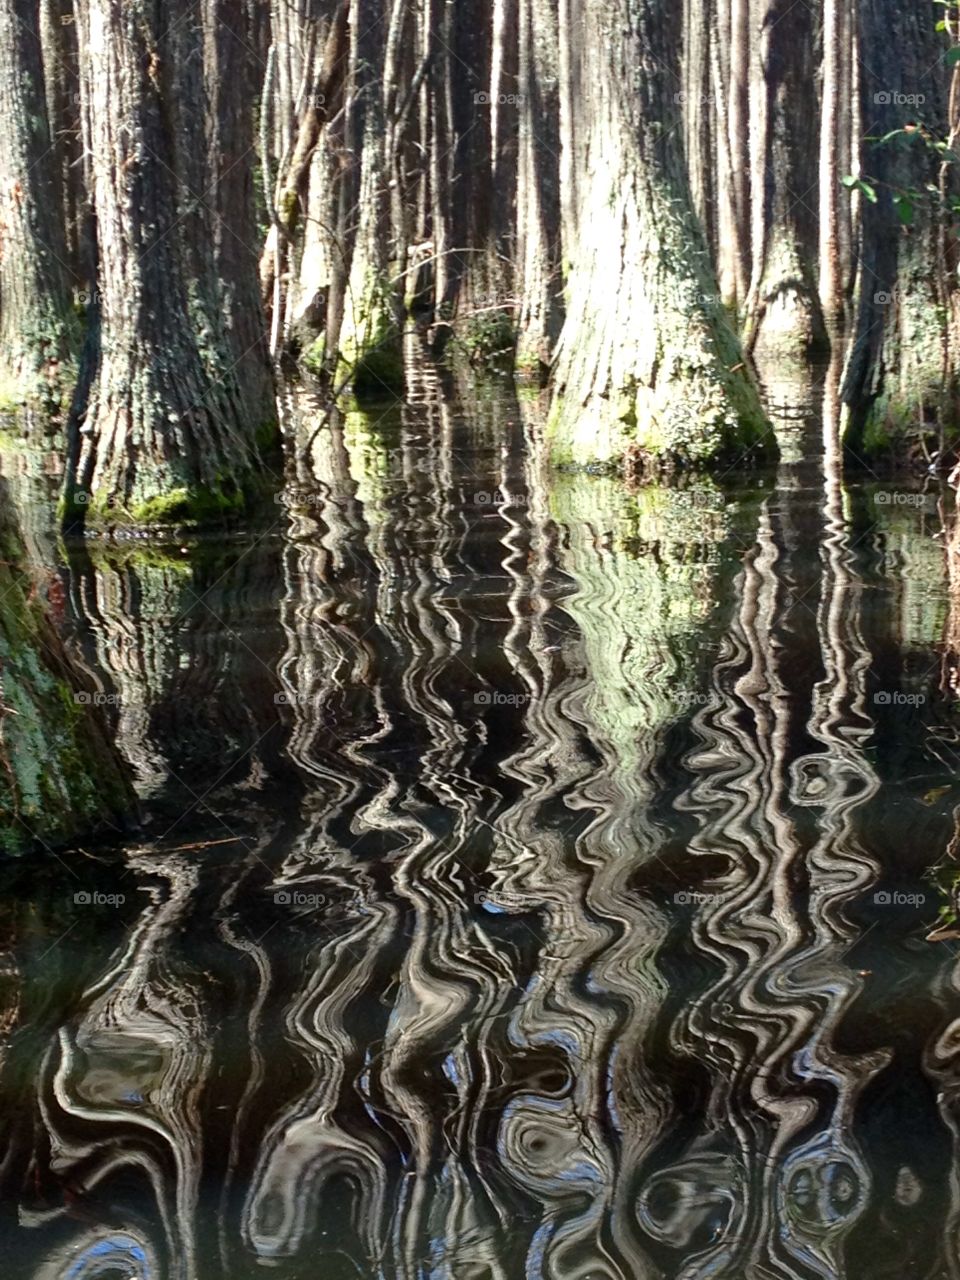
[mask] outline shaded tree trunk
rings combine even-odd
[[[854,407],[846,447],[856,457],[889,445],[898,436],[948,409],[947,389],[956,385],[953,353],[955,343],[950,316],[954,286],[937,257],[944,213],[937,201],[922,194],[914,206],[912,222],[905,226],[898,216],[893,197],[898,191],[937,189],[939,163],[925,143],[925,130],[940,138],[948,133],[942,38],[934,31],[934,17],[921,10],[906,11],[893,0],[863,0],[859,13],[860,107],[864,142],[858,168],[876,189],[877,200],[860,199],[858,300],[849,338],[849,352],[843,387],[843,398]],[[885,136],[909,124],[913,131],[884,142]]]
[[[90,299],[88,270],[92,261],[90,246],[86,242],[90,229],[85,207],[86,201],[80,116],[80,84],[77,57],[76,25],[73,14],[73,0],[40,0],[40,29],[48,118],[55,161],[55,178],[65,245],[65,259],[73,286],[73,303],[85,305]]]
[[[145,0],[81,0],[79,39],[97,229],[101,315],[99,367],[83,429],[82,447],[70,480],[67,517],[101,523],[210,521],[241,510],[263,478],[257,443],[270,376],[256,347],[238,358],[246,334],[257,329],[257,317],[237,319],[254,286],[244,277],[257,271],[255,257],[232,245],[226,221],[215,236],[210,225],[231,198],[232,185],[247,183],[225,166],[213,179],[197,156],[209,158],[209,149],[197,146],[197,122],[206,120],[203,74],[203,28],[189,0],[175,0],[160,10]],[[224,118],[211,139],[242,145],[243,83],[237,75],[214,104]],[[204,0],[208,32],[218,20],[237,20],[236,9]],[[224,49],[219,34],[207,52],[221,58]],[[205,191],[213,186],[213,208],[205,204]],[[246,164],[238,153],[233,166]]]
[[[11,508],[6,483],[0,481],[0,536],[4,550],[0,566],[0,853],[23,852],[39,844],[57,844],[105,830],[118,831],[137,806],[125,769],[109,738],[92,690],[86,689],[45,608],[44,595],[55,601],[63,596],[60,581],[55,575],[45,584],[36,580],[26,566],[21,537]]]
[[[259,426],[275,421],[276,411],[271,360],[257,272],[260,257],[254,188],[254,106],[245,90],[264,68],[253,47],[255,33],[244,0],[207,0],[203,12],[204,23],[207,126],[206,172],[200,175],[201,189],[212,216],[213,252],[209,259],[210,293],[224,322],[232,369],[245,412]]]
[[[520,302],[517,361],[520,371],[547,374],[562,325],[563,314],[560,230],[560,152],[558,15],[555,0],[519,0],[519,143],[517,193],[516,287]]]
[[[77,329],[71,309],[66,245],[59,213],[56,152],[52,149],[40,38],[38,0],[0,0],[0,189],[0,395],[9,400],[37,402],[56,410],[72,372],[77,343]]]

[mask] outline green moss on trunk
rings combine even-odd
[[[22,566],[18,536],[8,523],[3,538],[4,559],[0,566],[0,853],[22,853],[39,843],[58,844],[107,828],[116,828],[137,805],[120,759],[110,743],[92,695],[80,689],[77,675],[41,604],[37,588]]]

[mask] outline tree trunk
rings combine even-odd
[[[210,228],[218,200],[225,209],[234,183],[244,184],[243,172],[209,174],[209,150],[197,146],[197,121],[204,121],[203,28],[188,0],[173,0],[160,10],[146,0],[81,0],[79,36],[97,226],[101,320],[99,367],[67,496],[67,518],[106,524],[216,521],[243,508],[263,480],[257,444],[267,376],[258,345],[237,362],[245,333],[256,331],[256,317],[239,318],[256,272],[256,255],[228,244],[230,228],[225,221],[216,237]],[[213,135],[241,145],[242,82],[237,75],[215,104],[227,115]],[[224,7],[205,0],[208,31]],[[214,208],[206,207],[203,192],[213,187]],[[256,396],[253,407],[244,401],[245,392]]]
[[[106,829],[121,830],[125,817],[134,813],[137,804],[120,759],[108,736],[93,693],[81,688],[81,679],[43,605],[44,593],[57,600],[63,589],[55,575],[45,587],[26,570],[21,537],[11,510],[6,482],[0,482],[0,536],[4,550],[0,568],[0,853],[23,852],[39,844],[59,844]]]
[[[819,220],[819,292],[826,323],[831,330],[837,327],[842,317],[843,300],[842,289],[840,211],[841,175],[838,171],[838,153],[841,149],[841,123],[844,111],[842,97],[843,83],[842,66],[848,50],[843,45],[844,27],[842,0],[824,0],[823,33],[823,78],[820,135]]]
[[[846,447],[856,457],[888,447],[896,439],[942,413],[946,406],[945,388],[956,383],[951,350],[954,339],[950,322],[952,281],[945,277],[937,253],[944,213],[937,199],[922,194],[930,187],[937,189],[939,160],[926,143],[925,129],[933,136],[945,137],[948,125],[942,43],[928,12],[906,11],[893,0],[863,0],[860,10],[860,99],[865,141],[858,169],[875,189],[877,200],[861,199],[860,256],[857,311],[853,321],[842,395],[854,407]],[[908,188],[920,193],[909,225],[901,224],[892,195]],[[907,125],[913,131],[884,142],[885,136]]]
[[[225,325],[232,368],[245,411],[258,427],[276,422],[276,407],[271,360],[257,272],[259,255],[253,168],[254,110],[245,87],[256,81],[257,61],[252,49],[253,29],[247,20],[245,0],[207,0],[203,12],[204,22],[207,125],[207,165],[200,187],[212,216],[213,253],[209,256],[210,294]]]
[[[81,137],[79,75],[77,60],[76,27],[73,17],[73,0],[40,0],[40,29],[48,117],[55,162],[55,183],[65,244],[65,257],[75,305],[87,303],[84,271],[91,259],[88,245],[83,241],[90,227],[85,212],[86,193],[84,189],[83,150]]]
[[[516,209],[517,225],[516,272],[520,309],[518,332],[517,366],[522,373],[539,372],[544,378],[549,368],[562,325],[563,313],[561,270],[559,167],[560,142],[557,8],[554,0],[520,0],[518,89],[520,126]]]
[[[811,86],[815,81],[813,14],[808,6],[789,0],[760,0],[755,16],[758,35],[751,49],[752,73],[750,83],[751,151],[750,209],[752,278],[747,306],[746,331],[750,350],[762,373],[765,362],[777,369],[783,359],[806,360],[814,350],[825,347],[825,334],[817,287],[818,222],[813,194],[817,181],[817,139],[814,114],[808,108]]]
[[[563,257],[570,264],[566,321],[556,368],[556,396],[551,417],[555,456],[585,462],[632,455],[638,460],[704,460],[742,452],[769,437],[756,392],[744,368],[739,344],[721,309],[701,231],[692,212],[679,134],[676,80],[662,71],[678,64],[680,12],[658,0],[585,0],[578,19],[565,4],[561,26],[564,169],[579,176],[568,203]]]
[[[57,160],[51,141],[36,0],[0,0],[0,173],[0,398],[9,402],[36,402],[51,410],[58,409],[71,373],[77,345],[77,330],[70,304],[66,248],[57,193]]]

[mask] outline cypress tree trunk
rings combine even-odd
[[[403,390],[402,325],[391,279],[396,271],[396,260],[391,261],[390,209],[383,88],[387,30],[387,7],[382,0],[353,0],[350,13],[350,65],[345,111],[345,146],[349,168],[342,178],[339,226],[344,262],[336,282],[344,287],[343,314],[337,346],[357,392],[377,398]]]
[[[576,10],[565,0],[560,28],[565,176],[577,175],[564,228],[564,258],[571,265],[567,288],[567,317],[557,362],[552,427],[555,456],[583,462],[632,455],[638,460],[683,459],[699,462],[753,446],[766,438],[766,426],[754,386],[745,372],[740,347],[722,312],[701,231],[692,212],[680,136],[676,81],[663,70],[677,65],[681,12],[665,0],[587,0]]]
[[[48,118],[55,163],[55,188],[60,207],[59,217],[65,239],[65,260],[73,285],[73,303],[86,303],[85,272],[91,259],[90,246],[83,241],[89,229],[85,211],[86,194],[84,190],[83,150],[81,137],[79,75],[77,63],[76,25],[73,18],[73,0],[40,0],[40,29]]]
[[[942,214],[938,201],[923,194],[930,187],[937,189],[940,162],[926,143],[918,121],[935,136],[945,137],[948,127],[942,38],[935,32],[935,15],[924,9],[906,11],[895,0],[864,0],[860,10],[860,98],[865,142],[858,166],[876,189],[877,201],[861,200],[859,299],[852,327],[843,394],[853,410],[846,446],[857,457],[888,445],[895,438],[944,412],[946,387],[955,386],[952,325],[953,267],[940,261]],[[901,224],[892,195],[907,188],[920,193],[909,225]],[[883,137],[907,125],[914,131],[887,141]]]
[[[44,588],[26,569],[21,536],[13,516],[5,482],[0,482],[0,725],[0,853],[22,852],[39,843],[58,844],[108,828],[119,829],[126,815],[133,813],[137,803],[120,759],[108,736],[92,693],[82,690],[80,677],[43,605]]]
[[[203,8],[207,123],[207,167],[199,189],[209,201],[212,218],[212,252],[209,257],[210,291],[226,329],[226,339],[244,412],[259,427],[276,422],[275,388],[257,270],[259,255],[252,158],[254,154],[254,106],[247,91],[260,70],[253,50],[254,24],[249,21],[245,0],[208,0]]]
[[[815,80],[813,13],[807,5],[787,0],[762,0],[756,13],[758,36],[752,46],[750,92],[751,144],[750,218],[752,278],[747,306],[746,329],[750,349],[761,370],[764,363],[778,364],[783,358],[806,359],[814,349],[826,346],[817,281],[818,223],[814,194],[817,182],[818,144],[815,115],[809,108],[810,89]]]
[[[256,272],[256,256],[227,245],[230,235],[213,236],[211,222],[232,197],[225,169],[211,181],[208,150],[196,138],[205,118],[202,25],[189,0],[171,0],[162,7],[140,0],[78,0],[79,36],[97,226],[101,331],[99,367],[84,425],[82,445],[68,488],[68,517],[106,524],[207,521],[241,510],[256,488],[261,468],[257,445],[268,374],[256,347],[237,362],[248,325],[256,329],[258,318],[238,319],[252,289],[247,274]],[[215,104],[226,116],[245,89],[238,75]],[[222,125],[231,140],[242,141],[239,113]],[[224,6],[205,0],[209,31]],[[207,207],[203,193],[213,187],[214,209]]]
[[[519,144],[516,212],[517,222],[516,270],[520,307],[517,364],[521,371],[547,373],[562,324],[562,291],[560,275],[560,138],[557,10],[555,0],[520,0],[519,25]]]
[[[51,144],[36,0],[0,0],[0,195],[0,395],[4,400],[35,402],[56,410],[71,374],[77,343],[77,331],[71,308],[66,263],[66,248],[57,193],[56,156]]]

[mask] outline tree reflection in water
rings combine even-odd
[[[937,696],[937,608],[922,623],[901,605],[903,565],[929,565],[929,595],[942,591],[921,508],[873,504],[866,486],[843,487],[830,448],[822,469],[790,460],[773,476],[631,490],[612,478],[549,473],[535,404],[493,392],[468,404],[425,368],[403,407],[321,421],[309,396],[286,397],[286,432],[302,446],[276,517],[248,541],[157,549],[73,551],[68,565],[71,643],[98,685],[153,819],[150,840],[4,875],[2,1206],[16,1275],[251,1277],[266,1262],[278,1276],[589,1277],[954,1276],[959,1212],[953,1072],[958,993],[949,952],[922,944],[935,904],[893,910],[876,898],[912,837],[911,872],[935,863],[953,833],[951,797],[923,805],[946,770],[926,734]],[[927,658],[926,701],[894,717],[874,695],[917,665]],[[73,870],[120,906],[76,905]],[[835,382],[827,376],[825,422],[836,415]]]

